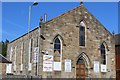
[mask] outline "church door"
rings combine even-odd
[[[76,69],[76,78],[85,78],[85,63],[83,59],[81,58],[79,58],[78,62],[77,60]]]

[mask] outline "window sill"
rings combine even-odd
[[[80,46],[80,48],[86,48],[86,46]]]

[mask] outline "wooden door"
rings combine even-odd
[[[76,67],[76,78],[85,78],[85,64],[77,64]]]

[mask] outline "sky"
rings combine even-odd
[[[31,4],[32,6],[32,2],[2,2],[2,35],[2,39],[4,42],[7,38],[10,42],[11,41],[19,37],[28,32],[28,17],[29,9],[28,9]],[[84,2],[84,6],[88,9],[88,11],[96,17],[105,27],[106,28],[112,33],[114,31],[117,35],[118,31],[118,3],[116,2]],[[32,30],[38,26],[40,20],[39,20],[41,16],[44,18],[44,14],[47,13],[47,20],[49,20],[56,17],[61,14],[70,10],[80,5],[80,2],[39,2],[37,6],[33,6],[32,8],[31,15],[31,19],[30,24],[31,22],[30,29],[31,30]]]

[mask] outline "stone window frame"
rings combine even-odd
[[[54,49],[55,40],[57,37],[60,41],[60,45],[62,46],[60,46],[61,48],[60,52],[61,56],[60,57],[60,61],[62,61],[62,52],[63,42],[63,38],[58,34],[54,37],[53,42],[53,51]],[[55,53],[55,52],[54,51],[54,53]]]
[[[101,64],[107,65],[106,64],[106,49],[103,43],[102,43],[100,47],[101,55]]]
[[[85,27],[84,26],[80,26],[80,30],[79,34],[80,32],[80,38],[79,36],[80,40],[80,46],[85,46]]]
[[[110,51],[106,42],[104,40],[100,45],[100,54],[101,52],[101,45],[104,45],[105,49],[105,55],[106,61],[105,59],[106,63],[105,61],[106,64],[103,64],[101,60],[100,59],[101,63],[101,64],[105,65],[107,65],[107,57],[108,51]],[[102,58],[102,57],[101,56],[101,58]]]
[[[61,42],[59,38],[57,36],[54,41],[54,53],[57,49],[59,52],[60,54],[61,52]]]
[[[79,46],[82,47],[86,47],[86,26],[85,21],[81,20],[79,26]],[[85,31],[84,29],[84,37],[85,41],[84,39],[84,45],[81,45],[80,42],[81,40],[80,39],[81,33],[80,35],[81,31],[80,33],[80,27],[84,27]],[[82,34],[82,36],[83,36],[83,35]]]

